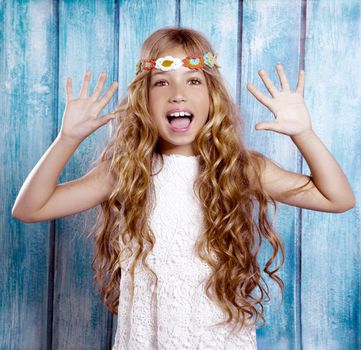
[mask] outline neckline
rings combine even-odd
[[[156,154],[157,163],[158,162],[162,161],[161,160],[162,157],[163,159],[164,164],[199,164],[200,159],[200,155],[192,155],[172,154],[167,154],[161,153],[163,154]]]
[[[163,153],[162,155],[165,157],[182,158],[186,158],[190,159],[195,158],[199,158],[199,155],[190,155],[174,154],[167,154]]]
[[[171,172],[175,171],[177,172],[181,172],[185,178],[193,178],[194,172],[198,169],[200,162],[200,155],[193,155],[171,154],[160,154],[156,153],[155,161],[154,163],[156,168],[156,172],[161,169],[165,169],[166,173],[170,171]]]

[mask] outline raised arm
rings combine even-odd
[[[270,130],[290,136],[293,141],[300,151],[310,168],[311,176],[294,173],[283,169],[267,159],[266,166],[262,175],[262,183],[267,193],[276,200],[291,205],[314,210],[332,212],[343,212],[355,207],[355,197],[346,176],[335,159],[312,129],[310,115],[303,99],[304,79],[304,70],[300,71],[296,92],[291,92],[282,66],[278,65],[277,70],[283,90],[278,91],[265,72],[261,69],[259,73],[266,87],[273,98],[266,97],[249,83],[248,88],[250,92],[275,115],[275,122],[261,122],[256,125],[256,130]],[[297,192],[292,191],[300,186],[304,186],[303,191]]]
[[[57,184],[59,176],[70,158],[82,141],[90,134],[113,118],[115,115],[106,115],[100,118],[96,118],[112,97],[117,87],[117,83],[113,83],[103,97],[97,101],[105,82],[105,75],[101,75],[92,95],[88,97],[88,89],[90,78],[90,71],[84,78],[79,98],[75,99],[72,96],[72,89],[71,80],[67,79],[67,103],[63,117],[61,129],[57,137],[29,174],[22,186],[12,208],[12,215],[19,220],[26,222],[33,222],[44,221],[77,213],[96,206],[108,198],[111,192],[115,179],[108,171],[108,164],[104,163],[94,168],[81,178],[61,184]]]

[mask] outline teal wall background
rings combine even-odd
[[[92,223],[94,210],[48,222],[26,224],[11,217],[11,210],[17,194],[26,177],[57,135],[65,105],[65,80],[68,75],[73,78],[74,94],[78,93],[84,71],[89,68],[93,72],[92,90],[99,73],[104,70],[109,74],[105,90],[114,79],[119,81],[119,99],[126,93],[126,88],[134,76],[140,46],[147,36],[160,27],[174,25],[190,27],[200,31],[210,40],[219,56],[221,69],[233,97],[239,103],[245,122],[246,141],[249,147],[259,150],[288,170],[309,173],[309,169],[289,137],[266,131],[254,131],[254,123],[274,116],[247,91],[246,84],[251,82],[267,93],[257,73],[263,67],[279,87],[275,64],[283,63],[291,88],[296,87],[298,69],[305,69],[305,100],[311,114],[314,129],[341,165],[349,179],[358,201],[360,197],[361,101],[361,6],[359,0],[258,0],[238,1],[234,0],[80,1],[10,1],[0,0],[0,195],[0,349],[110,349],[114,338],[117,319],[107,311],[92,281],[91,261],[93,256],[93,242],[87,235]],[[355,208],[343,214],[322,213],[281,205],[277,217],[277,226],[286,250],[286,262],[280,272],[286,286],[283,304],[277,286],[270,284],[272,301],[265,305],[267,326],[257,331],[258,349],[361,349],[361,261],[360,207],[358,202]],[[103,127],[84,140],[63,171],[59,183],[83,176],[104,145],[108,136],[108,127]],[[270,253],[264,248],[261,264]]]

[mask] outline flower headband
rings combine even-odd
[[[218,68],[222,67],[216,64],[217,54],[213,55],[210,51],[202,55],[198,55],[188,56],[183,59],[178,58],[171,56],[161,57],[155,60],[151,59],[141,59],[137,62],[136,67],[136,74],[139,74],[141,71],[154,69],[159,69],[163,71],[167,71],[178,68],[182,66],[187,67],[191,69],[203,69],[205,64],[211,68],[215,66]]]

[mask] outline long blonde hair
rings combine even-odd
[[[263,302],[270,300],[268,286],[262,275],[257,259],[263,238],[269,242],[272,248],[272,255],[266,263],[263,271],[280,286],[283,295],[284,283],[276,274],[284,262],[284,249],[267,213],[269,203],[276,209],[276,202],[266,194],[262,187],[261,176],[265,157],[259,153],[247,149],[242,140],[242,124],[239,110],[230,96],[218,68],[205,67],[204,71],[211,100],[208,120],[195,139],[193,146],[195,154],[199,156],[199,176],[194,183],[204,216],[204,228],[196,243],[196,251],[199,257],[211,267],[212,273],[206,283],[206,295],[216,302],[227,315],[226,324],[235,321],[242,328],[247,316],[256,323],[261,318],[265,325]],[[144,267],[158,280],[155,273],[146,262],[146,258],[154,246],[155,236],[148,224],[150,190],[152,182],[152,167],[155,153],[159,154],[158,133],[148,110],[149,71],[143,71],[137,75],[128,87],[128,96],[122,99],[116,110],[117,116],[112,127],[111,138],[96,162],[106,162],[116,181],[111,195],[101,206],[94,229],[96,250],[92,265],[95,271],[94,282],[98,281],[100,291],[108,308],[116,315],[120,296],[121,263],[125,258],[125,252],[132,252],[133,242],[138,245],[130,270],[132,284],[131,304],[134,296],[134,273],[137,262],[140,258]],[[168,27],[157,30],[146,39],[141,49],[141,58],[158,58],[160,53],[180,45],[188,55],[197,55],[209,52],[215,53],[207,39],[197,31],[187,28]],[[270,269],[280,250],[281,260],[280,265]],[[255,295],[258,289],[260,296]]]

